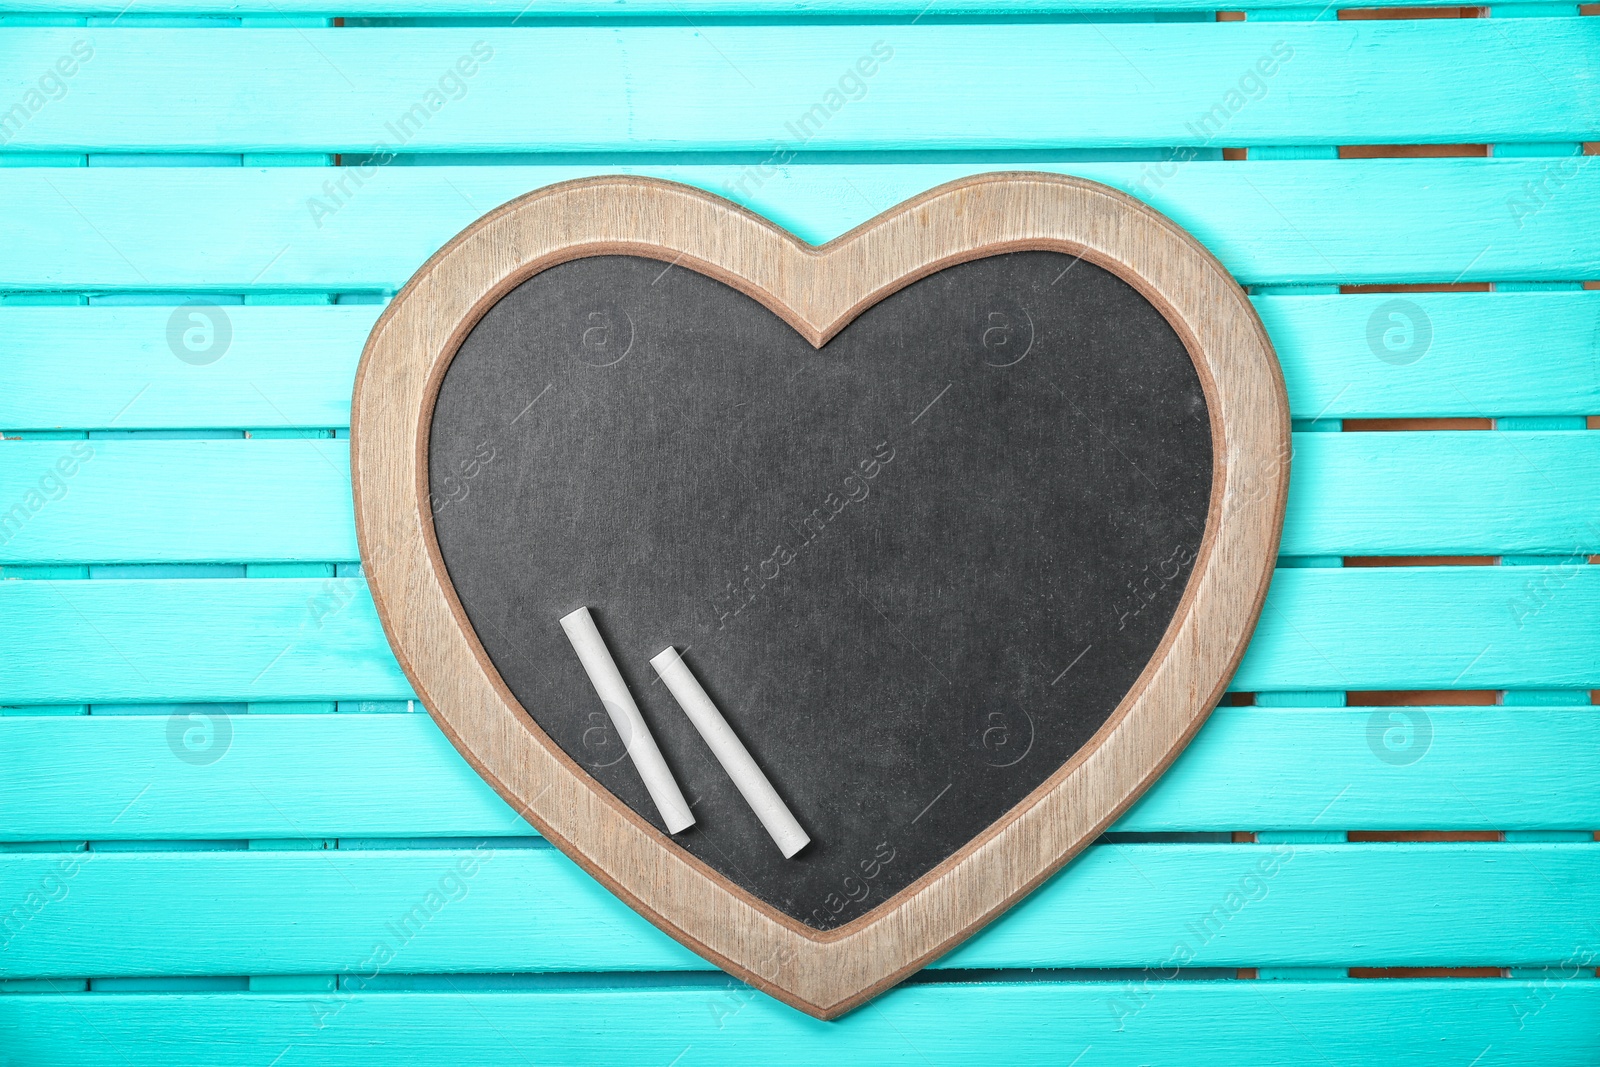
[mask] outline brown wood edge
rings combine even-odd
[[[650,178],[594,178],[547,187],[489,212],[431,257],[382,313],[363,352],[352,405],[351,452],[358,535],[377,612],[399,662],[436,721],[469,763],[524,817],[623,900],[673,937],[740,978],[807,1013],[830,1019],[877,994],[966,938],[1050,876],[1124,812],[1185,746],[1219,699],[1244,650],[1269,586],[1287,492],[1289,425],[1283,382],[1267,336],[1243,292],[1205,248],[1169,220],[1122,193],[1084,180],[1046,174],[1004,173],[969,178],[930,190],[821,246],[809,246],[764,219],[709,193]],[[1113,715],[1077,754],[978,838],[865,915],[831,931],[816,931],[760,902],[681,849],[595,782],[538,728],[505,686],[478,642],[447,579],[427,507],[427,434],[438,386],[461,341],[494,302],[536,272],[572,258],[611,253],[643,255],[708,274],[760,301],[819,347],[865,309],[901,287],[958,262],[1028,248],[1076,254],[1132,283],[1178,330],[1200,375],[1212,417],[1213,487],[1205,534],[1185,592],[1159,647]],[[1061,806],[1096,783],[1092,811],[1054,847],[1038,840],[1053,829],[1043,806]],[[1160,734],[1159,747],[1111,767],[1106,751],[1141,747],[1124,730],[1139,711]],[[1202,592],[1214,614],[1220,600],[1225,656],[1207,655],[1194,619]],[[472,711],[449,691],[485,683],[495,722],[471,723]],[[853,256],[867,286],[853,300],[818,309],[818,298],[850,293],[835,277]],[[1154,686],[1169,670],[1187,674],[1187,690],[1167,695],[1183,712],[1164,716]],[[1184,285],[1173,298],[1149,274],[1175,274],[1169,281],[1211,291],[1212,303],[1182,309]],[[537,233],[542,217],[547,233],[538,250],[508,250],[494,238]],[[742,258],[778,272],[770,288],[724,263]],[[441,328],[428,302],[453,294],[456,311]],[[367,492],[398,459],[407,481]],[[961,875],[1000,879],[988,894],[963,889]],[[947,211],[970,225],[929,238]],[[396,368],[403,373],[399,399],[384,390]],[[1022,209],[1032,226],[1003,218],[1007,208]],[[1219,556],[1217,542],[1226,529],[1230,559]],[[412,612],[400,618],[391,606],[403,598]],[[376,527],[399,537],[388,550]],[[1142,253],[1119,259],[1118,243]],[[632,869],[612,870],[633,851]],[[796,308],[779,289],[812,305]],[[401,332],[421,331],[409,349]],[[631,208],[636,225],[616,224]],[[518,788],[530,775],[541,790]]]

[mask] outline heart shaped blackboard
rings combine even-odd
[[[1178,604],[1205,529],[1212,478],[1210,423],[1200,381],[1183,343],[1155,306],[1111,272],[1060,252],[1028,251],[969,261],[925,278],[873,305],[819,350],[752,298],[694,271],[639,257],[585,257],[542,271],[499,300],[463,342],[441,385],[428,440],[433,520],[446,571],[474,630],[509,690],[566,754],[645,819],[661,819],[557,620],[590,606],[697,821],[677,843],[739,886],[801,923],[827,930],[866,913],[966,845],[1060,768],[1105,723],[1158,647]],[[676,645],[812,840],[794,859],[783,857],[646,660]]]
[[[1194,241],[1156,213],[1098,185],[1046,175],[989,176],[937,190],[818,250],[702,192],[630,178],[578,183],[535,194],[479,221],[425,266],[376,325],[357,381],[352,437],[362,554],[391,643],[426,705],[474,766],[533,823],[628,902],[711,960],[809,1012],[830,1017],[889,985],[1012,903],[1106,826],[1171,759],[1214,704],[1243,649],[1270,575],[1287,476],[1287,416],[1275,360],[1242,292]],[[649,660],[675,647],[810,842],[781,851]],[[671,836],[614,706],[602,702],[561,621],[587,607],[694,822]]]

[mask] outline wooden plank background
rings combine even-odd
[[[0,9],[0,299],[0,1064],[800,1063],[1591,1064],[1600,1054],[1600,779],[1600,567],[1600,167],[1600,21],[1573,3],[1410,9],[1411,0],[1372,0],[1363,10],[1175,0],[139,0],[5,0]],[[354,363],[381,305],[438,246],[482,212],[545,183],[612,171],[673,177],[726,195],[819,242],[943,180],[1002,168],[1075,173],[1131,192],[1190,228],[1248,287],[1283,361],[1295,423],[1293,482],[1280,564],[1257,636],[1224,703],[1181,759],[1100,843],[1011,913],[902,988],[835,1024],[808,1019],[718,974],[611,898],[493,795],[427,720],[383,640],[360,571],[349,502],[348,413]],[[857,86],[839,77],[880,42],[893,53]]]

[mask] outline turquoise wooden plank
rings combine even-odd
[[[327,439],[270,440],[9,442],[0,451],[0,501],[18,501],[10,511],[0,511],[0,563],[90,557],[99,562],[228,561],[235,562],[354,561],[358,558],[351,498],[349,440]],[[85,455],[70,478],[56,471],[60,459],[76,460]],[[38,511],[30,511],[28,494],[44,488]]]
[[[1589,689],[1600,683],[1600,646],[1591,639],[1600,629],[1600,569],[1580,565],[1544,568],[1459,567],[1278,569],[1251,644],[1232,682],[1234,690],[1320,690],[1495,689],[1520,687],[1505,679],[1526,674],[1542,677],[1541,687]]]
[[[1474,432],[1371,433],[1314,433],[1295,433],[1290,493],[1280,553],[1295,556],[1436,555],[1498,555],[1524,551],[1512,545],[1538,544],[1530,553],[1580,555],[1600,549],[1600,434],[1554,432],[1513,434]]]
[[[1255,296],[1252,300],[1268,330],[1284,370],[1294,417],[1315,419],[1448,416],[1585,415],[1600,411],[1600,292],[1496,293],[1369,294],[1330,296]]]
[[[405,700],[414,697],[384,640],[362,579],[237,579],[217,578],[0,581],[0,645],[11,653],[0,665],[0,705],[213,701]],[[1232,683],[1237,691],[1303,690],[1600,688],[1600,568],[1581,566],[1279,569],[1251,645]]]
[[[0,841],[439,837],[492,837],[533,832],[467,765],[425,715],[236,715],[199,705],[167,716],[0,716]],[[1179,759],[1113,828],[1120,832],[1347,829],[1370,830],[1591,830],[1600,826],[1600,784],[1590,770],[1600,758],[1600,713],[1587,708],[1345,708],[1313,709],[1220,707]],[[216,751],[188,749],[183,740],[195,729]]]
[[[1328,21],[1290,24],[1142,23],[1119,24],[813,25],[804,32],[763,25],[394,29],[225,29],[17,28],[8,35],[16,61],[0,79],[0,99],[21,98],[58,56],[87,50],[66,94],[10,134],[9,151],[124,152],[763,151],[984,149],[1028,151],[1083,147],[1583,141],[1600,133],[1600,24],[1569,18],[1520,20],[1508,27],[1476,20]],[[173,95],[167,56],[185,54],[188,92]]]
[[[932,1063],[986,1067],[1061,1067],[1079,1056],[1084,1064],[1171,1062],[1193,1067],[1265,1067],[1302,1062],[1357,1067],[1379,1062],[1407,1067],[1478,1061],[1473,1067],[1587,1067],[1600,1052],[1600,1034],[1591,1023],[1600,1008],[1600,982],[1564,979],[1560,971],[1522,980],[1319,981],[1164,981],[1151,975],[1120,982],[939,983],[906,985],[840,1020],[820,1023],[729,980],[708,978],[703,984],[492,992],[441,983],[435,992],[329,994],[26,994],[0,996],[0,1032],[20,1062],[88,1067],[255,1067],[277,1055],[277,1066],[390,1067],[458,1062],[488,1065],[656,1063],[687,1067],[769,1061],[775,1048],[794,1067],[836,1067],[842,1060],[919,1067]]]
[[[1590,830],[1600,825],[1600,783],[1585,781],[1586,753],[1600,748],[1600,717],[1594,709],[1567,707],[1545,711],[1518,707],[1433,707],[1243,708],[1219,707],[1179,759],[1112,828],[1120,832],[1176,832],[1196,830],[1515,830],[1528,826]]]
[[[0,363],[6,367],[7,390],[0,397],[0,428],[7,431],[60,429],[237,427],[340,428],[346,426],[354,371],[365,337],[381,308],[373,306],[228,307],[202,310],[224,316],[226,345],[210,362],[199,362],[184,342],[185,331],[199,326],[196,343],[213,344],[217,335],[176,305],[172,307],[0,307]],[[1600,292],[1372,294],[1319,297],[1254,296],[1282,363],[1294,417],[1304,419],[1425,416],[1579,416],[1600,410]],[[1384,334],[1398,328],[1392,339],[1416,346],[1390,352]],[[72,388],[61,388],[63,368],[71,368]],[[176,315],[177,339],[168,339]]]
[[[156,702],[217,699],[225,691],[244,701],[406,700],[414,697],[385,641],[364,581],[360,579],[216,579],[41,580],[0,582],[0,645],[10,652],[0,663],[0,701],[12,703]],[[34,700],[35,695],[58,688],[96,692],[92,701]]]
[[[16,502],[0,514],[0,564],[68,565],[93,563],[354,561],[358,557],[350,495],[348,443],[340,440],[13,441],[0,450],[0,502]],[[1434,432],[1381,434],[1296,434],[1293,473],[1281,552],[1289,556],[1503,554],[1578,555],[1600,551],[1600,482],[1591,473],[1600,465],[1600,434],[1553,432],[1522,433]]]
[[[387,970],[401,974],[712,969],[614,897],[558,850],[543,847],[513,849],[0,853],[0,900],[19,901],[46,882],[60,899],[12,921],[0,978],[43,977],[357,973],[377,942],[397,941]],[[1073,968],[1158,967],[1170,960],[1174,945],[1190,941],[1189,967],[1557,965],[1577,945],[1595,940],[1591,917],[1600,906],[1600,844],[1179,845],[1095,845],[1014,909],[937,964],[949,968]],[[173,886],[205,887],[174,908]],[[443,900],[419,907],[431,890]]]
[[[1370,160],[1155,163],[1059,163],[1011,155],[991,162],[803,164],[763,176],[753,167],[766,157],[756,154],[744,165],[595,164],[558,166],[389,167],[369,172],[363,187],[350,182],[336,214],[313,217],[309,204],[333,178],[328,168],[0,169],[0,199],[27,208],[0,215],[0,290],[195,289],[229,292],[274,290],[343,292],[398,289],[434,251],[481,214],[523,193],[559,181],[623,171],[679,180],[728,195],[809,241],[822,242],[929,188],[974,173],[1016,168],[1071,173],[1133,192],[1187,227],[1246,284],[1341,284],[1476,281],[1559,281],[1600,277],[1600,170],[1589,166],[1564,177],[1552,170],[1570,161],[1518,159]],[[1513,213],[1531,187],[1552,187],[1558,177],[1562,185],[1529,212]]]
[[[203,306],[175,299],[169,307],[97,307],[63,308],[0,307],[0,365],[5,366],[6,391],[0,398],[0,429],[7,431],[65,428],[101,429],[216,428],[339,428],[347,426],[354,371],[368,331],[382,308],[371,306]]]

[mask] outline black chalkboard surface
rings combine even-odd
[[[626,255],[578,259],[541,271],[502,298],[473,329],[446,372],[432,417],[428,456],[430,501],[440,553],[469,622],[503,680],[540,727],[578,764],[643,818],[660,820],[557,620],[589,606],[698,822],[674,841],[774,908],[820,930],[854,920],[953,854],[1062,767],[1104,723],[1157,648],[1176,609],[1204,533],[1212,484],[1211,424],[1195,364],[1165,317],[1130,285],[1094,265],[1057,252],[1013,252],[948,267],[886,298],[817,350],[756,300],[683,266]],[[784,859],[647,661],[675,645],[813,841],[793,859]]]

